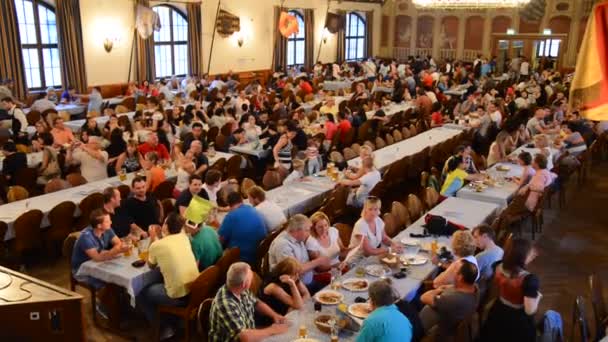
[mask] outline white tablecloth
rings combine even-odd
[[[424,148],[438,144],[447,140],[461,133],[463,131],[441,127],[437,127],[419,134],[413,137],[406,139],[394,144],[373,152],[374,154],[375,164],[376,168],[383,170],[384,169],[394,162],[407,156],[412,155],[423,150]],[[361,161],[359,157],[347,161],[349,165],[358,167],[361,165]]]
[[[83,104],[72,103],[68,103],[66,104],[58,104],[55,108],[58,112],[63,111],[67,112],[71,115],[77,115],[82,113],[86,111],[87,107]],[[29,113],[31,109],[30,108],[26,108],[23,110],[25,114]]]
[[[382,92],[386,93],[391,94],[393,93],[394,89],[393,87],[381,86],[376,86],[372,89],[372,93],[378,92]]]
[[[444,94],[448,95],[457,96],[461,97],[462,96],[466,93],[467,89],[462,87],[455,87],[457,88],[452,88],[445,91],[444,90]]]
[[[324,98],[317,98],[313,100],[308,102],[302,103],[299,108],[303,109],[306,113],[310,112],[317,105],[324,101]],[[345,96],[335,96],[333,97],[336,105],[337,107],[342,101],[349,100],[353,94],[349,94]]]
[[[265,151],[262,147],[267,140],[263,139],[258,142],[253,142],[231,147],[229,148],[230,152],[249,155],[258,158],[265,158],[271,155],[272,151],[271,149],[266,149]]]
[[[410,109],[411,108],[415,108],[415,105],[411,102],[403,102],[398,104],[391,102],[392,103],[388,105],[381,108],[385,113],[386,116],[389,117],[396,114],[400,112],[404,112]],[[376,112],[372,110],[367,112],[366,113],[367,118],[370,119],[373,117]]]
[[[495,213],[497,205],[456,198],[448,198],[429,212],[434,215],[440,215],[455,223],[471,228],[487,221]],[[328,336],[317,329],[314,323],[314,319],[317,315],[314,311],[314,301],[310,300],[305,303],[304,309],[291,311],[286,317],[291,323],[288,333],[267,338],[263,341],[289,341],[296,338],[300,325],[306,325],[308,338],[314,338],[324,341],[328,340]],[[409,300],[413,298],[424,280],[437,268],[429,261],[423,265],[417,266],[408,266],[407,278],[401,279],[391,278],[394,287],[402,298]],[[404,238],[410,239],[409,233],[422,234],[423,230],[424,218],[421,218],[395,237],[393,241],[399,241]],[[368,297],[367,292],[351,292],[340,288],[339,292],[344,295],[344,303],[348,305],[353,304],[356,297]],[[362,266],[379,263],[378,257],[367,257],[356,263]],[[357,336],[343,331],[340,335],[340,341],[354,341]],[[335,314],[336,306],[323,305],[321,313]],[[356,266],[342,276],[342,280],[356,277],[355,272]],[[449,238],[443,237],[437,239],[440,245],[449,246]],[[422,243],[423,247],[431,242],[434,238],[430,237],[425,239],[414,238]],[[371,282],[380,279],[366,274],[365,279]],[[429,253],[424,251],[420,254],[430,258]]]
[[[71,201],[78,205],[88,195],[95,192],[101,192],[106,188],[112,186],[116,187],[123,184],[130,185],[136,173],[128,173],[126,181],[121,181],[117,176],[98,181],[93,182],[55,192],[38,196],[23,200],[5,204],[0,206],[0,221],[7,223],[8,229],[4,238],[6,240],[14,238],[14,233],[13,224],[16,219],[27,210],[38,209],[42,211],[44,215],[41,227],[45,227],[49,225],[47,215],[56,205],[64,201]],[[234,155],[227,153],[217,152],[213,158],[209,158],[209,164],[211,165],[220,158],[229,158]],[[176,171],[174,167],[165,170],[166,177],[170,179],[176,177]],[[75,215],[79,214],[78,207]]]
[[[132,266],[131,264],[138,259],[137,249],[134,248],[131,256],[128,257],[122,256],[118,258],[101,262],[96,262],[92,260],[82,263],[77,273],[78,276],[88,276],[96,278],[108,283],[114,284],[125,288],[131,299],[131,305],[135,307],[135,298],[139,293],[143,289],[150,284],[162,282],[162,277],[159,269],[150,269],[148,265],[138,268]]]
[[[506,207],[518,190],[518,186],[515,182],[503,180],[507,177],[521,177],[523,172],[523,167],[512,163],[497,163],[487,170],[493,179],[499,179],[502,184],[494,186],[489,186],[481,192],[477,192],[473,187],[467,185],[459,190],[456,195],[457,197],[486,202],[494,203],[498,205],[502,208]],[[498,171],[497,167],[500,165],[509,168],[509,171]]]

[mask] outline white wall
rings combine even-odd
[[[133,0],[81,0],[81,17],[83,25],[83,42],[88,84],[95,85],[126,82],[128,78],[129,59],[133,35],[134,17]],[[270,69],[272,61],[272,55],[274,20],[274,7],[279,5],[279,0],[223,0],[220,8],[239,16],[241,20],[241,31],[245,36],[245,43],[239,48],[234,37],[225,38],[216,34],[214,43],[210,74],[224,73],[230,70],[242,71]],[[203,70],[207,71],[211,43],[218,0],[205,0],[202,4]],[[283,6],[290,8],[313,8],[315,12],[315,59],[319,52],[319,45],[321,41],[327,6],[327,0],[287,0]],[[380,5],[345,2],[338,4],[332,0],[330,9],[338,9],[366,11],[374,10],[373,50],[376,55],[379,50],[381,11]],[[336,59],[336,40],[334,35],[329,35],[326,43],[321,48],[320,61],[331,62]],[[118,42],[110,53],[105,52],[102,41],[108,36],[118,38]],[[171,4],[177,7],[185,11],[185,5]],[[151,1],[152,6],[164,1]]]

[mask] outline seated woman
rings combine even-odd
[[[455,196],[458,190],[464,186],[464,181],[475,181],[484,179],[484,175],[480,174],[470,174],[465,171],[466,165],[463,160],[463,156],[454,156],[448,161],[447,175],[440,192],[441,196],[450,197]]]
[[[561,127],[561,135],[565,144],[565,146],[568,152],[575,155],[579,154],[587,149],[586,143],[584,139],[580,133],[572,130],[572,125],[564,122]]]
[[[381,180],[381,174],[374,166],[374,161],[372,157],[367,157],[362,160],[362,167],[360,171],[363,174],[357,179],[343,179],[337,184],[358,188],[350,192],[348,199],[346,204],[357,207],[363,207],[364,201],[372,190]]]
[[[316,174],[323,169],[323,161],[322,157],[319,152],[319,147],[318,143],[314,140],[310,139],[307,144],[307,148],[305,152],[306,156],[304,171],[304,175],[307,176]]]
[[[144,166],[146,170],[146,187],[149,192],[153,192],[159,184],[165,181],[166,178],[164,169],[158,165],[158,154],[155,152],[148,152],[145,156],[144,162]]]
[[[306,301],[310,299],[310,293],[299,277],[300,271],[300,265],[297,260],[291,257],[287,257],[275,266],[269,277],[265,281],[258,297],[280,315],[286,315],[289,311],[301,309]],[[268,317],[256,317],[256,323],[262,326],[270,325],[274,322],[265,319]]]
[[[514,177],[514,179],[519,186],[520,187],[527,185],[532,177],[535,173],[535,170],[531,167],[532,157],[530,153],[524,151],[519,154],[517,159],[518,165],[523,167],[522,177]]]
[[[508,155],[508,151],[507,150],[508,146],[516,146],[512,141],[511,135],[505,131],[501,131],[497,136],[495,141],[491,144],[487,160],[488,167],[498,162],[505,161]]]
[[[433,281],[433,286],[436,288],[446,285],[453,285],[460,268],[462,264],[461,260],[465,260],[473,264],[477,267],[477,260],[474,255],[476,248],[475,239],[469,230],[460,230],[453,233],[451,240],[451,248],[455,259],[450,264],[445,271],[439,274]],[[477,274],[475,281],[479,278],[479,272],[477,269]]]
[[[497,265],[494,278],[494,284],[498,287],[499,299],[495,301],[481,330],[480,341],[495,341],[499,342],[516,341],[536,341],[536,331],[534,319],[542,295],[539,291],[539,279],[533,274],[526,270],[527,265],[536,258],[536,252],[531,242],[522,238],[516,238],[506,247],[502,262]]]
[[[360,253],[366,256],[387,254],[388,250],[386,246],[391,247],[395,250],[402,251],[402,246],[394,243],[386,233],[384,229],[384,223],[380,217],[381,200],[376,197],[370,196],[365,200],[360,220],[359,219],[355,224],[351,237],[349,248],[354,248],[360,246]]]
[[[337,266],[340,262],[339,258],[340,254],[346,250],[340,238],[338,230],[335,228],[330,226],[330,221],[326,214],[322,212],[315,212],[310,218],[312,225],[311,230],[311,234],[306,242],[306,246],[310,259],[313,260],[321,256],[325,256],[331,259],[331,267]],[[314,279],[328,284],[329,280],[326,276],[329,269],[328,267],[319,267],[316,271],[318,272],[315,278],[324,278],[322,279]]]
[[[363,168],[359,168],[354,166],[348,166],[348,168],[344,173],[345,178],[353,180],[355,179],[359,179],[364,173],[364,172]],[[373,150],[368,145],[364,145],[360,147],[359,153],[359,157],[361,161],[366,158],[369,157],[373,157]]]
[[[137,171],[141,169],[141,165],[142,159],[141,155],[138,150],[138,144],[136,140],[130,139],[127,144],[126,151],[119,155],[116,162],[115,169],[117,174],[124,170],[128,173]]]

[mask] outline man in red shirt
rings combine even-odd
[[[301,78],[299,83],[299,87],[301,91],[303,91],[305,95],[311,94],[313,93],[313,89],[309,82],[304,78]]]
[[[343,144],[345,142],[347,134],[352,128],[351,122],[348,120],[344,111],[340,111],[338,114],[338,117],[340,121],[338,125],[338,133],[340,136],[340,140]]]
[[[158,135],[154,131],[148,134],[147,140],[144,144],[139,145],[138,150],[143,157],[149,152],[156,152],[162,164],[169,163],[171,159],[167,149],[164,145],[159,143]]]

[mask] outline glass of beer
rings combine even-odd
[[[149,240],[141,240],[140,242],[139,240],[138,249],[139,254],[138,256],[140,260],[147,261],[149,252],[148,250],[149,246]]]
[[[126,169],[121,169],[119,173],[119,180],[123,182],[126,181],[127,178],[126,173]]]
[[[133,244],[133,243],[130,237],[126,237],[123,241],[123,243],[129,248],[124,252],[124,256],[126,257],[130,257],[132,252]]]
[[[306,338],[307,336],[307,330],[306,325],[302,324],[301,324],[299,328],[299,332],[298,334],[299,338]]]

